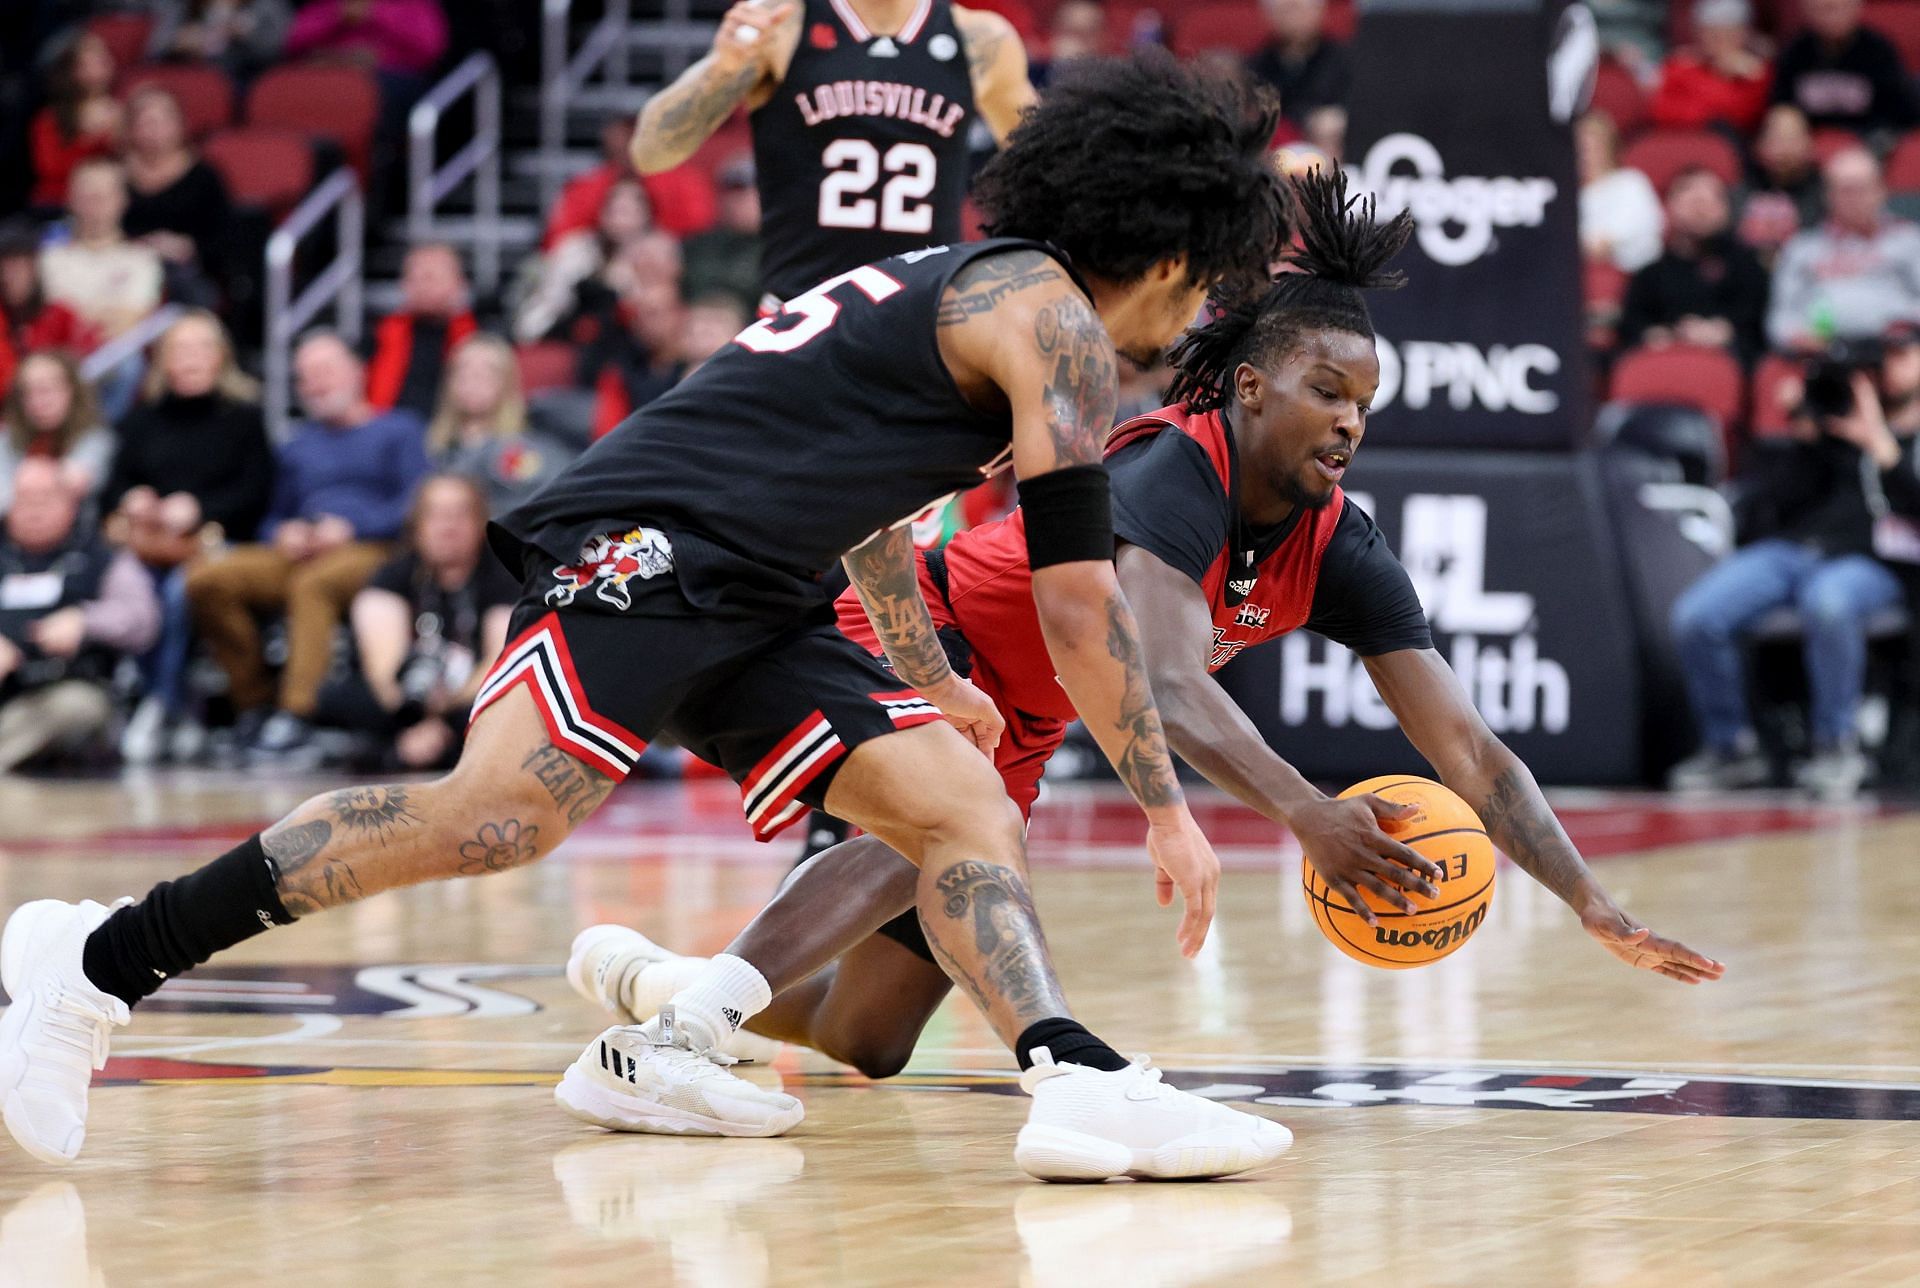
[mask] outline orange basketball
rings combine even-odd
[[[1389,775],[1366,780],[1340,793],[1342,799],[1373,793],[1392,803],[1415,806],[1419,812],[1405,819],[1382,823],[1383,829],[1442,869],[1434,899],[1409,890],[1408,897],[1419,910],[1410,914],[1387,905],[1369,890],[1359,891],[1379,918],[1379,927],[1370,926],[1332,891],[1303,857],[1303,889],[1317,926],[1336,947],[1357,961],[1385,969],[1404,969],[1434,962],[1458,949],[1483,923],[1493,894],[1495,851],[1477,815],[1459,796],[1440,783],[1409,775]]]

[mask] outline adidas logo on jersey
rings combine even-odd
[[[1242,579],[1230,578],[1227,583],[1230,592],[1237,597],[1243,598],[1250,594],[1258,582],[1258,576],[1250,578]]]

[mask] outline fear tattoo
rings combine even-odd
[[[1117,726],[1127,741],[1114,764],[1116,771],[1136,800],[1145,807],[1173,804],[1183,797],[1167,746],[1162,723],[1152,695],[1135,623],[1125,599],[1117,593],[1109,598],[1107,647],[1111,657],[1121,665],[1125,679]]]
[[[362,898],[365,893],[350,866],[343,860],[321,861],[321,853],[333,838],[333,825],[322,818],[270,830],[262,836],[262,846],[275,875],[276,888],[285,909],[297,918]]]
[[[355,833],[362,839],[377,837],[384,846],[395,832],[419,824],[420,818],[412,812],[407,789],[399,786],[374,786],[347,789],[333,793],[328,799],[336,821],[345,829]]]
[[[550,795],[556,807],[566,815],[569,826],[578,825],[601,804],[614,787],[614,781],[548,743],[537,748],[523,761],[522,768],[532,773]]]
[[[1065,1013],[1065,1004],[1055,981],[1028,886],[1018,872],[1004,866],[968,860],[946,870],[937,879],[943,926],[921,909],[921,919],[929,940],[948,975],[964,985],[982,1010],[990,1013],[996,1003],[1004,1004],[1022,1027],[1041,1018]],[[941,941],[943,934],[962,929],[970,932],[973,961],[963,961]]]
[[[461,864],[459,870],[463,875],[478,875],[503,871],[533,862],[538,856],[537,838],[540,830],[537,825],[524,825],[516,818],[483,825],[473,839],[462,844],[459,849]]]

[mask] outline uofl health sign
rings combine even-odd
[[[1356,183],[1375,194],[1383,212],[1411,211],[1416,237],[1398,261],[1410,278],[1406,289],[1371,298],[1381,340],[1382,385],[1375,403],[1377,441],[1422,446],[1565,448],[1574,444],[1588,417],[1577,224],[1578,191],[1570,124],[1590,85],[1596,45],[1591,17],[1583,7],[1553,0],[1362,0],[1347,151],[1347,166]]]

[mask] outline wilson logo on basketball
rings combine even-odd
[[[1488,905],[1483,903],[1466,916],[1440,926],[1421,929],[1398,930],[1383,926],[1375,927],[1375,940],[1377,944],[1398,947],[1413,947],[1420,946],[1436,950],[1452,948],[1471,936],[1487,915]]]

